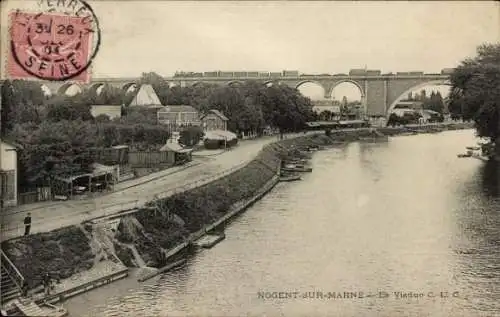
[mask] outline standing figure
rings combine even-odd
[[[22,295],[23,297],[27,297],[28,293],[28,284],[26,280],[23,280],[22,287]]]
[[[31,226],[31,213],[28,212],[26,217],[24,219],[25,231],[24,236],[29,235]]]
[[[42,278],[43,286],[44,286],[45,294],[48,295],[50,294],[50,281],[51,279],[49,273],[44,273],[44,274]]]

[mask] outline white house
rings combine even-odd
[[[108,116],[111,120],[116,118],[120,118],[121,116],[121,105],[92,105],[91,108],[91,114],[94,118],[100,115],[104,115]]]
[[[174,106],[167,106],[160,108],[157,112],[157,117],[158,123],[168,126],[172,132],[179,132],[186,127],[191,126],[200,126],[200,120],[198,111],[194,107],[187,105],[176,105]]]
[[[18,184],[17,175],[18,169],[17,152],[18,148],[17,146],[6,141],[2,140],[1,142],[0,149],[0,196],[4,207],[17,205],[17,182]]]

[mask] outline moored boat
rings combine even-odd
[[[283,162],[283,164],[287,165],[288,164],[304,164],[308,163],[308,160],[304,159],[288,159]]]
[[[197,246],[203,248],[211,248],[221,241],[225,239],[225,233],[221,232],[223,233],[213,234],[207,234],[203,236],[197,240],[192,243]]]
[[[477,151],[481,149],[480,147],[474,146],[469,146],[465,148],[468,150],[473,151]]]
[[[474,158],[478,159],[482,161],[487,161],[489,160],[488,157],[485,156],[480,154],[474,154],[470,156],[473,158]]]
[[[284,167],[280,170],[287,172],[312,172],[312,168],[308,167],[300,167],[294,166],[296,167]]]
[[[301,177],[302,176],[294,174],[296,175],[284,175],[280,176],[279,181],[282,182],[286,182],[297,181],[301,180]]]

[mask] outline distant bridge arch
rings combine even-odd
[[[233,80],[235,81],[231,81],[227,83],[227,86],[232,87],[236,87],[244,85],[244,82],[237,80]]]
[[[194,82],[191,86],[192,87],[201,87],[207,84],[202,81],[196,81],[198,82]]]
[[[99,82],[101,83],[97,83],[91,84],[89,88],[88,88],[91,95],[97,96],[99,88],[105,89],[104,88],[105,86],[110,84],[103,82]],[[101,91],[102,93],[102,90]]]
[[[83,86],[77,83],[73,83],[69,82],[71,83],[66,83],[61,86],[57,89],[57,94],[62,95],[67,95],[67,91],[70,90],[68,89],[74,86],[78,88],[80,92],[83,92],[84,88]]]
[[[365,98],[366,94],[364,87],[362,87],[362,86],[358,81],[350,79],[343,79],[335,82],[333,84],[329,92],[329,97],[333,96],[334,91],[336,87],[344,83],[349,83],[354,85],[359,89],[361,96],[362,101]]]
[[[321,87],[325,90],[325,88],[322,83],[319,82],[311,79],[312,80],[303,80],[297,83],[294,88],[297,89],[299,89],[302,85],[310,83]]]
[[[270,86],[279,84],[279,81],[277,80],[268,80],[263,82],[264,86],[270,87]]]
[[[130,82],[123,84],[121,87],[121,89],[125,92],[127,92],[131,89],[129,88],[135,87],[134,90],[138,88],[139,85],[135,82]]]
[[[395,107],[400,101],[402,97],[407,96],[410,92],[429,86],[446,85],[451,87],[451,83],[449,79],[440,79],[438,80],[431,80],[417,84],[409,88],[402,93],[393,101],[391,103],[387,110],[386,114],[388,117]]]

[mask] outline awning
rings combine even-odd
[[[220,141],[226,140],[230,140],[237,139],[237,135],[229,131],[219,130],[213,130],[211,131],[206,131],[205,134],[204,139],[217,140],[222,140]]]
[[[109,166],[97,163],[93,163],[92,165],[93,171],[92,176],[95,177],[102,176],[107,174],[111,174],[115,173],[116,168],[113,166]]]
[[[57,180],[62,181],[68,183],[70,183],[75,180],[79,178],[86,177],[91,177],[94,175],[90,174],[79,174],[79,175],[63,177],[59,176],[57,176],[53,177]]]
[[[178,153],[187,153],[192,152],[192,149],[186,148],[184,148],[177,143],[175,143],[171,142],[173,143],[168,143],[163,146],[160,150],[161,151],[172,151]]]

